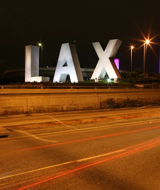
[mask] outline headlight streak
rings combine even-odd
[[[29,148],[17,150],[16,152],[28,151],[33,150],[44,148],[46,148],[56,146],[62,145],[75,143],[80,142],[92,140],[104,138],[107,138],[117,136],[128,134],[138,132],[149,130],[160,128],[160,125],[152,127],[151,127],[139,129],[131,130],[132,131],[127,131],[116,133],[106,135],[93,137],[88,138],[84,139],[80,139],[71,141],[62,142],[53,144],[45,145],[42,146]]]
[[[74,129],[70,129],[66,131],[54,132],[55,133],[51,135],[51,133],[45,133],[37,135],[41,137],[39,138],[46,136],[48,137],[48,134],[53,137],[54,136],[59,136],[64,134],[73,133],[82,132],[88,130],[86,131],[90,131],[97,130],[97,127],[88,127],[90,128],[86,127],[88,128],[82,128],[84,129],[78,128]],[[111,123],[110,122],[108,126],[108,123],[106,127],[106,125],[98,126],[98,130],[105,128],[105,129],[107,128],[108,129],[113,128],[117,128],[117,126],[122,126],[122,124],[117,124],[117,123],[113,125],[116,125],[116,127],[111,127]],[[146,119],[145,117],[145,121],[141,122],[137,122],[137,121],[131,123],[135,123],[136,125],[140,124],[143,125],[147,123],[146,120]],[[153,112],[152,114],[148,114],[142,115],[140,116],[144,116],[142,117],[147,116],[149,118],[154,115],[155,115]],[[19,140],[21,138],[27,138],[26,136],[20,136],[18,139]],[[123,123],[123,125],[127,125],[128,124],[128,120],[127,122]],[[130,118],[123,117],[123,118],[121,117],[121,119],[128,119]],[[12,139],[12,141],[16,141],[17,139],[16,137],[16,139]],[[118,119],[120,119],[120,118],[116,118],[116,119],[118,123]],[[139,109],[143,108],[144,107],[140,107]],[[158,118],[160,114],[159,112],[158,116]],[[31,131],[35,131],[33,130],[28,130]],[[28,136],[28,138],[31,138],[31,137]],[[154,122],[152,123],[156,123],[158,122]],[[135,126],[130,126],[132,127],[136,126],[134,125]],[[6,127],[9,129],[11,128]],[[159,120],[159,118],[156,119]],[[135,118],[134,116],[133,118]],[[43,125],[42,123],[41,125]],[[137,119],[137,116],[136,117]]]
[[[101,157],[107,156],[113,154],[125,151],[128,149],[138,148],[136,147],[141,146],[146,146],[148,144],[153,143],[159,141],[160,141],[160,138],[158,138],[148,141],[146,141],[142,143],[133,145],[129,147],[125,147],[124,149],[116,150],[111,152],[107,152],[99,155],[91,156],[93,157],[88,157],[77,160],[70,161],[66,162],[53,165],[47,166],[45,167],[32,170],[19,173],[6,176],[0,177],[0,180],[4,179],[18,176],[27,174],[39,171],[53,168],[71,164],[78,163],[94,159]]]
[[[105,163],[105,162],[120,158],[124,156],[131,155],[148,149],[158,146],[160,146],[160,140],[153,142],[136,148],[132,149],[131,148],[131,147],[126,148],[130,150],[124,152],[107,158],[102,160],[96,161],[98,162],[93,162],[93,163],[78,167],[72,170],[65,171],[61,174],[53,176],[44,180],[34,183],[24,187],[18,189],[18,190],[22,190],[27,189],[31,187],[36,186],[49,181],[62,177],[66,175],[71,174],[77,172],[81,170],[83,170],[96,165],[98,164]]]

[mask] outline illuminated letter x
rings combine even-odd
[[[117,39],[113,39],[115,40],[110,40],[104,52],[99,42],[92,43],[95,50],[99,58],[99,60],[95,69],[92,75],[91,79],[100,78],[104,78],[105,74],[107,73],[109,78],[121,78],[121,77],[117,68],[115,64],[113,59],[115,56],[122,42],[123,41],[121,41]]]

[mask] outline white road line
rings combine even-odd
[[[54,136],[59,136],[65,134],[75,133],[89,131],[93,131],[108,129],[106,130],[111,129],[112,129],[116,128],[120,126],[124,127],[124,125],[127,126],[125,125],[138,124],[142,124],[147,122],[145,120],[145,122],[143,121],[140,122],[136,121],[135,122],[131,122],[119,123],[115,123],[107,125],[108,124],[101,126],[103,125],[96,127],[80,128],[79,129],[77,128],[74,130],[68,130],[64,131],[54,132],[54,134],[48,133],[43,134],[39,134],[39,136],[47,136],[45,135]],[[148,122],[148,123],[152,124],[149,121]]]
[[[25,131],[17,130],[16,131],[21,133],[26,134],[26,135],[38,140],[47,142],[51,142],[55,143],[59,141],[52,140],[49,140],[38,137],[35,135],[33,135]]]
[[[107,126],[107,124],[96,127],[80,128],[78,128],[62,131],[55,132],[57,131],[52,132],[52,131],[48,133],[38,134],[39,137],[36,136],[36,138],[40,140],[40,139],[44,139],[42,138],[41,137],[49,136],[52,137],[56,136],[56,137],[66,134],[71,134],[75,133],[82,132],[82,133],[86,131],[95,131],[99,130],[98,131],[102,130],[106,129],[104,130],[114,129],[118,127],[125,127],[126,125],[143,124],[147,122],[151,124],[150,122],[154,122],[156,120],[156,123],[158,119],[159,120],[159,118],[157,119],[153,119],[155,120],[151,119],[153,120],[148,121],[149,119],[146,121],[141,121],[129,122],[129,121],[122,123],[109,123]],[[15,141],[25,137],[27,136],[21,136],[17,139],[10,139],[8,140],[13,140]],[[29,136],[33,138],[34,135],[30,135],[32,134],[28,135]],[[45,140],[43,141],[47,141],[51,142],[51,140]],[[35,130],[31,130],[32,132]],[[58,141],[54,141],[52,142],[56,142]],[[0,143],[3,142],[2,140]],[[14,130],[17,131],[19,130]]]
[[[47,115],[46,116],[51,118],[56,121],[57,121],[63,125],[70,128],[76,129],[76,128],[65,124],[59,120],[51,116]]]

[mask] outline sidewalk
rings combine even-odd
[[[0,138],[7,137],[9,136],[10,132],[7,128],[7,127],[12,126],[23,125],[39,123],[44,123],[51,122],[54,120],[50,117],[46,117],[46,114],[42,113],[38,113],[40,114],[33,114],[29,115],[25,114],[17,115],[12,115],[0,116]]]

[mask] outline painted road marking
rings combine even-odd
[[[60,120],[48,115],[45,116],[49,117],[58,122],[65,126],[65,127],[72,128],[76,129],[76,127],[74,127],[67,125],[64,123],[60,121]]]
[[[102,130],[106,129],[106,130],[110,129],[114,129],[121,126],[122,127],[124,127],[124,125],[131,125],[131,124],[131,123],[125,122],[126,123],[115,123],[117,124],[113,123],[108,125],[107,124],[98,126],[99,127],[94,127],[82,128],[73,130],[69,130],[57,132],[54,132],[54,134],[49,133],[45,133],[38,135],[41,136],[47,136],[49,135],[53,137],[54,136],[59,136],[65,134],[71,134],[80,132],[93,131]],[[147,121],[138,122],[136,121],[134,122],[132,122],[132,125],[133,125],[135,125],[130,127],[134,127],[140,124],[144,125],[148,123]],[[114,128],[113,126],[114,124]],[[157,121],[156,122],[157,124]]]
[[[126,151],[126,149],[122,149],[120,150],[119,150],[107,153],[98,155],[96,156],[86,158],[78,160],[77,161],[77,162],[81,162],[93,159],[105,156],[111,155],[112,154],[121,152]]]
[[[122,126],[120,127],[124,127],[124,125],[126,126],[130,124],[131,125],[131,123],[129,123],[127,122],[129,121],[122,123],[112,123],[111,125],[111,123],[107,125],[107,124],[96,127],[92,127],[84,128],[76,129],[72,130],[74,129],[63,131],[57,132],[53,132],[54,134],[51,134],[52,132],[43,134],[41,134],[37,135],[43,137],[47,136],[47,138],[49,134],[50,137],[59,136],[60,136],[64,134],[71,134],[80,132],[101,130],[107,129],[105,130],[112,129]],[[132,125],[134,125],[134,126],[131,127],[135,127],[135,125],[136,123],[136,125],[140,124],[144,125],[148,123],[148,121],[134,121],[136,122],[132,122]],[[18,139],[10,139],[8,140],[16,141],[20,139],[22,139],[27,138],[26,136],[22,136],[18,137]],[[157,123],[157,121],[155,122],[154,121],[153,119],[152,124],[154,123]],[[29,135],[28,138],[29,138],[31,138]],[[160,118],[156,119],[157,120],[160,120],[158,119]],[[32,132],[34,131],[32,130],[31,130]],[[114,124],[114,128],[113,126]]]
[[[59,141],[52,140],[49,140],[41,138],[35,135],[29,133],[25,131],[20,130],[16,130],[16,131],[21,133],[26,134],[26,135],[38,140],[43,141],[51,142],[55,143]]]
[[[91,157],[89,157],[77,160],[66,162],[58,164],[45,167],[33,170],[28,171],[15,174],[2,177],[0,177],[0,180],[4,179],[18,176],[31,173],[39,171],[48,169],[56,167],[58,167],[70,164],[82,162],[88,160],[94,159],[97,158],[102,157],[113,154],[125,151],[127,149],[121,149],[119,150],[118,150],[110,152],[103,154],[98,155]]]
[[[129,134],[133,133],[142,132],[147,130],[151,130],[160,128],[160,125],[156,125],[158,126],[143,128],[137,129],[126,131],[115,133],[108,134],[100,136],[95,136],[83,139],[72,140],[70,141],[60,142],[52,144],[42,145],[43,146],[34,147],[26,148],[15,151],[17,152],[26,151],[45,148],[56,146],[62,145],[75,143],[87,141],[98,139],[105,138],[115,137],[117,136]]]
[[[124,156],[131,155],[142,151],[147,150],[150,148],[157,147],[155,146],[160,146],[160,140],[154,142],[135,148],[132,147],[132,149],[126,151],[119,154],[114,155],[110,157],[106,158],[102,160],[97,161],[92,163],[90,163],[86,165],[78,167],[74,169],[68,171],[64,171],[63,173],[53,176],[50,177],[32,184],[26,186],[18,189],[21,190],[22,190],[30,188],[41,184],[58,178],[68,175],[72,173],[79,172],[77,171],[83,170],[90,167],[103,163],[104,163],[111,160],[123,157]],[[129,148],[130,147],[126,148],[129,149]]]

